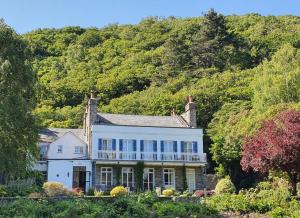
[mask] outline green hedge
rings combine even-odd
[[[181,218],[190,217],[216,217],[216,211],[198,203],[163,202],[159,202],[158,199],[149,198],[149,196],[141,197],[138,199],[129,197],[115,198],[113,202],[102,201],[94,202],[92,200],[76,198],[67,200],[38,200],[20,199],[13,202],[0,203],[0,217],[99,217],[104,218],[127,217],[139,218],[148,217],[183,217]]]

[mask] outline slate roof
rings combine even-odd
[[[46,128],[39,132],[40,137],[40,141],[47,142],[52,142],[69,132],[71,132],[79,138],[85,142],[85,139],[83,129],[75,129],[57,128]]]
[[[102,113],[98,113],[97,122],[97,124],[119,125],[131,126],[135,126],[156,127],[188,127],[187,123],[179,116],[158,116],[136,115],[132,115],[116,114]]]

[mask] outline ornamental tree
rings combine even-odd
[[[243,170],[247,171],[251,169],[255,171],[265,173],[271,170],[279,170],[287,172],[291,180],[293,194],[296,194],[296,185],[299,178],[300,172],[300,112],[298,111],[289,109],[279,113],[272,119],[265,121],[262,126],[255,135],[246,139],[243,145],[241,164]]]

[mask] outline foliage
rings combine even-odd
[[[137,181],[136,183],[137,191],[142,191],[144,187],[143,185],[143,181],[144,167],[144,162],[140,161],[138,163],[137,161],[136,170],[136,181]]]
[[[43,194],[38,192],[33,192],[29,194],[28,197],[31,198],[39,198],[43,197]]]
[[[147,192],[140,193],[138,196],[138,202],[139,202],[146,205],[147,206],[151,207],[154,203],[158,201],[158,197],[156,193],[154,192],[156,191],[145,191]]]
[[[183,190],[187,190],[188,188],[187,180],[186,173],[186,168],[185,164],[182,168],[182,176],[183,174],[182,179],[182,183],[183,185],[182,186]]]
[[[154,204],[154,208],[156,212],[157,217],[217,217],[216,214],[215,210],[209,208],[204,205],[192,203],[162,202],[158,202]]]
[[[125,187],[121,186],[117,186],[113,188],[110,193],[110,196],[114,197],[118,197],[127,195],[128,193],[128,191]]]
[[[0,197],[4,197],[8,194],[7,191],[7,187],[4,185],[0,185]]]
[[[29,193],[34,192],[40,192],[41,190],[40,186],[36,185],[35,180],[34,178],[26,178],[28,179],[23,179],[13,180],[9,181],[6,186],[7,187],[7,191],[9,196],[27,196]]]
[[[293,193],[296,194],[296,185],[300,171],[299,165],[300,153],[300,112],[291,110],[287,110],[281,112],[272,119],[265,121],[262,126],[255,135],[247,139],[243,147],[243,156],[241,162],[241,164],[244,170],[254,169],[254,171],[267,172],[271,170],[281,170],[286,172],[290,177],[293,187]]]
[[[95,197],[99,197],[103,196],[104,192],[103,194],[103,191],[100,191],[94,190],[93,194]]]
[[[2,177],[8,179],[23,176],[30,168],[32,161],[34,161],[37,154],[36,142],[38,138],[36,122],[32,114],[32,111],[35,106],[35,95],[36,77],[30,66],[28,45],[23,41],[21,37],[17,34],[0,19],[0,106],[0,179],[0,183],[4,183]]]
[[[175,194],[175,190],[173,189],[165,189],[164,191],[163,189],[162,195],[168,197],[173,196]]]
[[[235,193],[236,189],[234,185],[231,181],[230,178],[226,177],[224,178],[222,178],[217,184],[215,188],[215,192],[217,195],[221,194],[230,193],[228,194]]]
[[[43,184],[43,188],[46,195],[52,197],[65,195],[67,191],[67,190],[62,183],[58,182],[46,182]]]

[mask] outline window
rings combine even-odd
[[[75,146],[75,154],[83,154],[83,146]]]
[[[184,145],[183,150],[184,153],[192,153],[193,151],[193,143],[191,142],[184,142],[183,145]]]
[[[101,185],[103,185],[107,188],[112,187],[112,183],[113,177],[112,168],[110,167],[101,167],[100,181]]]
[[[165,186],[167,188],[174,188],[175,190],[175,169],[173,168],[166,168],[168,169],[163,169],[164,187]]]
[[[134,140],[127,139],[123,139],[125,140],[122,140],[122,147],[119,149],[122,151],[129,152],[131,152],[137,149],[134,149]]]
[[[126,168],[122,168],[122,183],[124,187],[132,187],[130,188],[134,187],[134,172],[133,168],[129,167],[124,167]]]
[[[46,145],[40,145],[40,153],[39,151],[40,156],[40,160],[44,160],[46,158],[47,154],[48,146]]]
[[[62,153],[63,151],[63,146],[61,145],[57,145],[57,153]]]
[[[112,147],[113,142],[112,144],[112,139],[100,139],[99,150],[102,150],[111,151],[113,146]]]
[[[157,142],[153,140],[144,140],[143,143],[143,145],[141,149],[141,151],[148,152],[152,152],[157,151],[157,144],[156,144]]]
[[[144,186],[144,190],[153,190],[154,188],[154,169],[152,168],[146,168],[144,169],[143,180]]]
[[[163,141],[163,147],[162,151],[168,153],[168,152],[170,153],[175,152],[178,150],[176,149],[178,148],[174,149],[175,143],[174,145],[174,141]],[[177,147],[177,142],[176,145]]]

